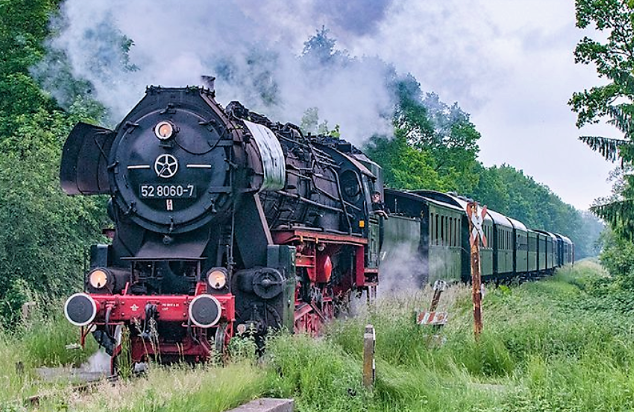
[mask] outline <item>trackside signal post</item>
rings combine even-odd
[[[482,320],[482,309],[481,304],[482,296],[481,285],[480,242],[486,247],[487,241],[482,229],[482,224],[487,211],[486,205],[481,209],[476,202],[472,201],[467,204],[467,211],[469,226],[470,254],[471,259],[472,293],[474,321],[474,329],[475,339],[478,340],[483,327]]]

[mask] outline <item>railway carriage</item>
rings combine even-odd
[[[494,250],[493,259],[493,267],[494,277],[498,279],[504,279],[514,276],[515,264],[514,255],[513,226],[507,217],[499,213],[492,210],[487,211],[494,223],[492,236],[488,238]]]
[[[557,239],[556,255],[557,255],[558,266],[563,266],[569,264],[574,263],[574,245],[570,239],[560,234],[554,234]]]
[[[418,194],[386,189],[385,194],[386,206],[392,211],[390,218],[383,222],[386,232],[396,233],[396,223],[405,218],[418,225],[419,236],[416,260],[418,264],[416,269],[417,283],[421,286],[439,279],[453,281],[461,281],[464,272],[465,258],[462,252],[465,229],[463,223],[464,211],[457,206],[425,198]],[[398,250],[401,246],[393,243],[388,245],[384,244],[385,258],[381,264],[391,265],[392,261],[386,258],[392,256],[403,256]]]
[[[443,193],[435,191],[425,190],[418,190],[413,192],[427,199],[450,205],[460,210],[460,221],[461,229],[460,252],[462,255],[462,262],[461,279],[466,282],[470,280],[470,259],[466,251],[470,251],[469,232],[469,224],[466,209],[468,200],[453,193]],[[486,245],[482,243],[480,247],[481,277],[486,280],[493,278],[494,274],[494,246],[492,242],[487,241]],[[494,224],[493,219],[487,214],[484,218],[482,224],[482,229],[485,236],[489,241],[492,236]]]
[[[547,268],[546,265],[546,236],[545,234],[535,230],[537,237],[537,273],[545,273]]]
[[[535,230],[538,232],[544,234],[545,238],[545,248],[546,246],[545,255],[545,270],[547,274],[551,274],[558,265],[556,256],[557,240],[556,236],[552,233],[546,231],[540,230]]]
[[[536,249],[536,245],[532,245],[533,249],[531,249],[531,245],[529,242],[529,232],[525,225],[519,221],[509,217],[508,219],[511,223],[513,227],[513,233],[510,240],[513,249],[514,257],[514,275],[518,274],[523,275],[535,270],[536,260],[533,260],[532,265],[530,258],[537,259],[534,256]]]

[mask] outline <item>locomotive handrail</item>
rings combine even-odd
[[[298,194],[294,194],[281,190],[277,190],[275,193],[285,196],[294,198],[300,201],[325,209],[333,211],[339,213],[343,213],[342,209],[326,205],[313,201],[302,196]]]

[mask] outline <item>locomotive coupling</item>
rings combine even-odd
[[[64,306],[64,312],[67,319],[70,323],[76,326],[85,326],[91,323],[95,318],[100,308],[98,303],[92,297],[85,293],[76,293],[68,298]]]

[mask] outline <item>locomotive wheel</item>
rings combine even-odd
[[[228,344],[232,337],[233,333],[232,329],[228,323],[224,322],[217,326],[214,341],[214,348],[216,356],[220,359],[225,360],[227,353]]]

